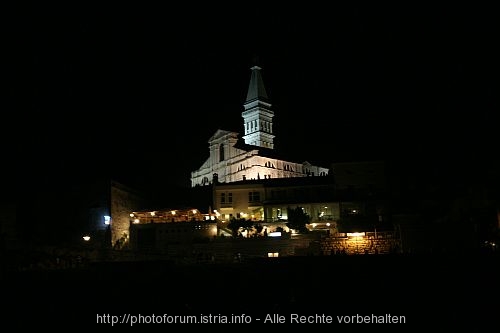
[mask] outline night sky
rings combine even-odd
[[[208,139],[218,128],[241,132],[243,128],[242,112],[252,64],[259,63],[274,113],[275,149],[299,158],[328,165],[336,161],[372,159],[390,159],[429,170],[440,164],[445,171],[451,165],[469,165],[492,155],[498,92],[498,21],[490,8],[475,6],[353,6],[331,4],[327,7],[259,6],[255,4],[236,8],[200,7],[193,4],[191,8],[157,7],[83,8],[66,11],[34,8],[18,18],[10,27],[17,72],[13,87],[24,129],[17,144],[21,179],[39,192],[64,190],[77,184],[108,176],[131,186],[149,189],[184,187],[189,185],[190,172],[199,168],[208,156]]]
[[[238,2],[230,7],[207,2],[203,6],[194,2],[166,2],[156,5],[139,2],[73,6],[44,4],[15,11],[4,9],[4,70],[13,77],[5,79],[7,99],[15,106],[3,108],[5,142],[3,195],[16,194],[18,245],[63,243],[71,239],[81,242],[78,210],[85,203],[78,201],[81,189],[99,179],[111,178],[150,195],[166,206],[190,185],[190,172],[198,169],[208,157],[208,139],[219,129],[243,132],[242,113],[252,66],[258,62],[274,112],[275,150],[323,165],[338,161],[387,160],[396,180],[425,188],[431,181],[448,188],[450,196],[462,184],[487,184],[498,193],[500,182],[498,111],[499,73],[499,17],[495,7],[473,2],[418,5],[411,3],[305,2]],[[170,312],[181,311],[183,305],[191,312],[215,312],[212,302],[225,302],[235,314],[252,300],[265,301],[269,313],[287,311],[272,306],[282,290],[293,291],[305,314],[317,300],[346,300],[322,306],[318,311],[354,314],[362,307],[370,306],[366,314],[393,308],[397,314],[420,313],[408,319],[435,328],[433,318],[448,325],[468,321],[477,327],[487,322],[470,315],[474,309],[492,321],[498,312],[494,305],[497,275],[475,263],[460,260],[460,267],[475,273],[453,275],[439,258],[435,266],[392,265],[387,274],[378,265],[372,277],[340,275],[337,286],[316,289],[302,288],[317,280],[307,265],[296,274],[285,266],[278,266],[281,274],[269,295],[250,285],[246,294],[240,283],[249,276],[271,277],[269,269],[219,275],[208,272],[165,275],[160,288],[141,272],[139,285],[132,279],[93,279],[84,274],[67,288],[64,273],[49,286],[20,278],[21,288],[8,281],[13,296],[5,318],[17,325],[50,322],[50,328],[68,321],[80,328],[94,321],[96,313],[116,310],[116,314]],[[194,310],[188,308],[191,299],[195,304],[204,286],[213,286],[222,281],[230,282],[214,294],[213,287]],[[367,272],[366,265],[356,265],[345,270],[354,274]],[[370,291],[383,291],[391,306],[380,307],[382,299]],[[331,264],[324,270],[312,270],[322,278],[330,274]],[[351,291],[365,290],[366,299],[352,296]],[[13,161],[9,157],[11,141],[17,149]],[[176,281],[180,284],[170,289],[164,281]],[[199,276],[210,278],[200,288]],[[172,294],[181,291],[179,305]],[[328,297],[314,299],[324,291]],[[109,281],[120,281],[111,289]],[[141,301],[130,301],[134,295]]]

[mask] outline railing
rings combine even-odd
[[[372,231],[374,232],[364,232],[363,235],[357,237],[362,237],[366,239],[393,239],[397,238],[397,232],[395,231],[384,231],[378,232]],[[341,232],[333,234],[329,237],[336,238],[345,238],[354,237],[347,234],[349,234],[350,233]]]

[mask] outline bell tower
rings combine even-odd
[[[266,92],[261,74],[261,69],[258,65],[251,67],[251,76],[249,86],[242,116],[244,120],[244,134],[243,138],[246,144],[273,149],[274,149],[273,138],[274,140],[272,118],[274,117],[274,113],[271,109],[271,105]]]

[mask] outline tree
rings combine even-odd
[[[228,225],[228,228],[232,230],[233,237],[237,237],[238,236],[238,232],[240,228],[245,230],[248,232],[247,233],[252,229],[254,224],[251,220],[247,220],[243,218],[239,218],[237,219],[233,217],[230,221]]]
[[[298,207],[294,208],[288,207],[287,210],[288,219],[287,226],[291,229],[293,229],[300,232],[307,232],[308,230],[306,226],[306,225],[310,222],[311,218],[308,214],[305,213],[302,207]]]
[[[256,231],[256,233],[260,235],[264,227],[259,223],[258,223],[254,225],[254,227]]]

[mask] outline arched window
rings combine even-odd
[[[220,144],[219,149],[219,157],[220,155],[219,161],[221,161],[219,162],[224,161],[225,157],[224,146],[223,144]]]

